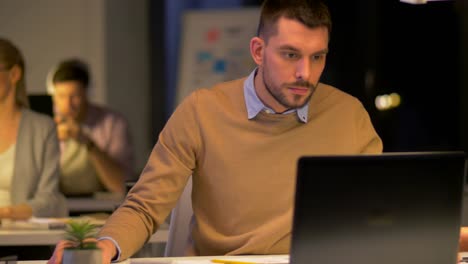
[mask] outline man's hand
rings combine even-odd
[[[32,215],[32,210],[31,206],[25,203],[22,204],[14,205],[4,207],[0,207],[0,220],[2,219],[23,220],[29,219]]]
[[[10,207],[0,207],[0,219],[7,219],[11,218],[12,214],[12,208]]]
[[[460,233],[459,248],[459,252],[468,252],[468,227],[461,227]]]
[[[62,141],[64,140],[71,139],[75,139],[79,141],[83,138],[83,134],[82,133],[80,124],[75,120],[71,118],[57,116],[54,119],[57,125],[57,129],[58,139]]]
[[[458,260],[462,259],[461,258],[460,253],[463,252],[468,252],[468,227],[461,227],[460,232],[459,245],[459,249]]]
[[[102,264],[106,264],[110,263],[112,259],[116,254],[116,250],[115,246],[111,240],[109,240],[103,239],[105,240],[101,240],[97,241],[97,246],[101,249],[102,253]],[[54,252],[52,256],[48,261],[47,264],[61,264],[62,262],[63,252],[65,248],[71,247],[75,246],[75,243],[71,241],[65,240],[61,240],[56,246]]]

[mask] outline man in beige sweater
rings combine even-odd
[[[122,206],[111,216],[101,231],[99,245],[103,250],[105,261],[126,259],[136,252],[160,226],[175,204],[188,179],[192,174],[193,186],[192,198],[194,217],[190,242],[187,246],[187,255],[285,254],[289,252],[297,159],[305,155],[377,153],[382,152],[382,142],[373,127],[367,112],[357,99],[335,88],[318,82],[325,66],[331,23],[327,7],[317,1],[297,0],[266,0],[262,7],[258,36],[252,38],[250,44],[252,57],[258,66],[248,77],[220,84],[210,89],[200,89],[193,93],[177,108],[161,133],[138,182],[130,192]],[[68,242],[60,242],[50,263],[60,260],[62,249]]]

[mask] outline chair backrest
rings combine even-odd
[[[193,214],[192,206],[191,202],[192,182],[192,178],[190,177],[184,190],[176,206],[172,211],[170,220],[169,231],[169,235],[165,250],[164,257],[170,257],[185,256],[188,243],[190,235],[190,222],[192,218]]]
[[[30,103],[30,108],[35,111],[38,112],[51,116],[53,116],[53,105],[52,98],[50,95],[44,94],[35,94],[33,95],[28,95],[29,105]]]

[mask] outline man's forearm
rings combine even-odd
[[[123,167],[116,161],[105,152],[99,149],[100,148],[91,142],[88,146],[88,150],[90,159],[101,181],[107,190],[111,192],[119,193],[123,193],[125,189],[124,187],[125,175],[125,171]]]

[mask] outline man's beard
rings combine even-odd
[[[268,92],[274,99],[288,110],[291,109],[299,108],[303,106],[309,102],[311,97],[315,91],[317,86],[306,81],[300,80],[293,83],[289,83],[283,84],[279,87],[275,87],[278,89],[271,89],[275,86],[272,84],[270,76],[266,74],[268,71],[263,66],[262,70],[263,82],[265,87]],[[304,96],[298,95],[293,95],[293,99],[291,103],[287,98],[287,95],[283,91],[283,87],[297,87],[306,88],[310,90],[310,92],[308,96],[304,98]]]

